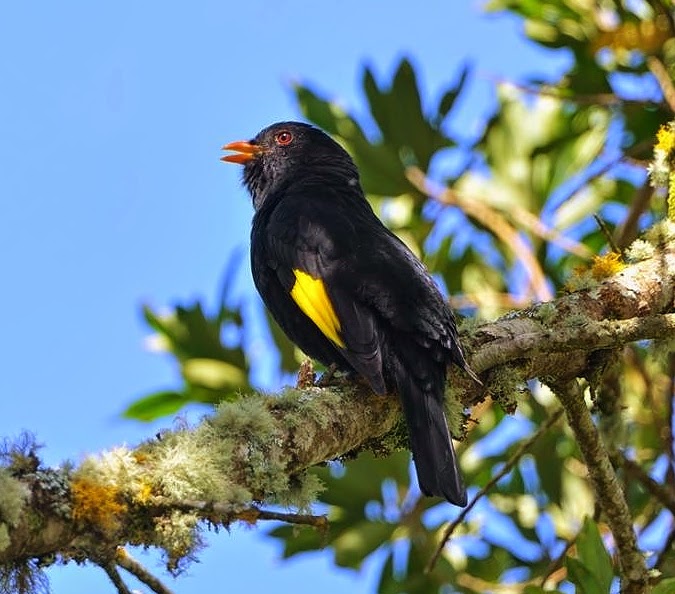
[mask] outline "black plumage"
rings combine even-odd
[[[442,496],[455,505],[466,505],[466,494],[443,412],[446,372],[452,362],[476,377],[467,365],[458,339],[454,316],[424,266],[403,243],[380,222],[364,196],[355,164],[343,148],[319,129],[298,122],[281,122],[264,129],[252,141],[231,143],[223,148],[237,152],[222,159],[244,165],[243,180],[252,196],[255,209],[251,239],[251,262],[255,284],[264,302],[285,333],[310,357],[364,377],[376,393],[396,392],[401,397],[420,487],[425,494]]]

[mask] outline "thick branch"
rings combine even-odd
[[[362,384],[348,386],[294,388],[277,397],[250,395],[226,404],[197,427],[167,432],[133,450],[122,447],[84,462],[75,472],[57,471],[65,487],[56,491],[37,474],[17,475],[17,481],[31,494],[18,520],[7,526],[10,544],[0,552],[0,564],[57,553],[79,557],[83,551],[98,550],[104,542],[107,551],[131,541],[165,548],[181,540],[171,531],[190,529],[201,515],[181,507],[180,502],[219,502],[244,510],[257,500],[299,507],[309,504],[316,495],[311,478],[303,478],[304,469],[366,449],[385,452],[401,443],[399,406],[396,398],[375,396]],[[628,267],[619,274],[592,287],[478,327],[462,339],[474,369],[482,374],[487,385],[484,389],[454,370],[449,380],[466,405],[484,399],[486,389],[497,393],[499,386],[490,382],[496,368],[517,374],[518,381],[540,376],[559,383],[589,373],[597,363],[594,351],[617,348],[628,341],[675,337],[675,321],[672,312],[675,277],[675,255],[671,250]],[[179,547],[168,553],[179,558],[191,551]],[[169,504],[161,509],[152,503],[158,496]],[[174,512],[181,518],[172,518],[168,510],[174,501]]]
[[[517,365],[524,379],[546,376],[555,378],[584,376],[595,364],[593,353],[599,350],[619,347],[628,342],[645,339],[663,339],[675,336],[674,319],[672,315],[675,290],[675,252],[667,251],[628,267],[618,274],[590,288],[572,293],[548,303],[543,303],[480,327],[463,340],[474,370],[481,373],[501,365]],[[469,382],[465,382],[466,404],[480,399],[481,395]]]

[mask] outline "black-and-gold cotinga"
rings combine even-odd
[[[466,506],[466,491],[458,468],[443,409],[447,368],[452,362],[474,376],[466,362],[459,343],[454,316],[424,266],[403,243],[384,226],[372,210],[362,191],[356,166],[346,151],[320,129],[298,122],[280,122],[267,127],[251,140],[231,143],[222,148],[233,152],[221,160],[244,165],[243,180],[252,197],[255,210],[251,239],[251,259],[254,282],[264,302],[283,330],[305,353],[326,365],[335,364],[339,369],[363,375],[376,393],[396,392],[401,397],[420,487],[425,495],[438,495],[457,505]]]

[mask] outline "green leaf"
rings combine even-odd
[[[226,362],[213,359],[201,358],[194,358],[188,360],[183,363],[182,370],[185,379],[192,384],[198,385],[213,390],[222,390],[234,387],[244,387],[247,383],[247,378],[245,373],[239,368]]]
[[[567,568],[569,580],[578,587],[576,591],[579,594],[610,594],[609,588],[603,589],[596,575],[578,559],[571,557],[566,559],[565,564]]]
[[[439,101],[437,110],[440,123],[448,114],[452,109],[457,99],[463,90],[469,73],[469,69],[468,65],[464,65],[460,73],[459,78],[456,84],[452,86],[444,93]]]
[[[312,527],[302,527],[287,525],[282,525],[268,532],[270,536],[280,539],[284,542],[283,558],[289,558],[300,553],[321,549],[326,545],[324,536],[320,531]]]
[[[192,401],[181,393],[173,391],[161,391],[146,396],[136,401],[132,404],[123,412],[123,416],[126,418],[144,421],[150,421],[165,416],[174,414],[184,406]]]
[[[569,579],[577,586],[579,594],[610,594],[612,582],[615,575],[611,559],[605,547],[596,524],[591,518],[586,518],[578,537],[576,545],[578,558],[568,557],[566,563]]]
[[[333,541],[332,545],[335,551],[335,559],[337,564],[344,567],[360,568],[367,556],[387,542],[388,542],[397,526],[392,523],[365,520],[354,524],[349,529],[344,531]]]
[[[337,105],[320,97],[307,87],[296,86],[294,90],[302,112],[310,120],[334,136],[344,145],[354,159],[359,169],[362,185],[366,193],[387,196],[396,196],[412,189],[405,175],[404,168],[394,148],[381,143],[371,143],[364,134],[360,125]]]
[[[438,128],[439,116],[427,118],[423,110],[416,73],[412,65],[407,59],[402,59],[397,69],[389,89],[378,86],[371,71],[367,68],[364,73],[363,87],[369,102],[371,113],[381,132],[385,145],[395,148],[401,161],[405,166],[416,165],[426,172],[432,156],[440,149],[455,144]],[[451,102],[446,98],[446,103]],[[406,117],[401,117],[402,112]]]
[[[663,580],[657,585],[652,589],[652,594],[675,594],[675,578],[669,578]]]
[[[246,365],[246,358],[241,348],[228,348],[222,344],[221,335],[223,328],[221,321],[223,317],[222,306],[216,316],[210,317],[205,314],[201,303],[197,302],[189,306],[178,306],[169,314],[157,314],[148,307],[144,307],[144,315],[150,326],[156,330],[167,345],[168,350],[172,353],[181,361],[193,358],[205,358],[221,360],[237,366],[243,369]]]

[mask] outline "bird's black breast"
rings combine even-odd
[[[343,369],[355,369],[366,377],[378,392],[392,385],[390,366],[392,357],[404,358],[411,368],[419,367],[421,375],[427,376],[433,368],[443,369],[453,361],[463,367],[465,362],[459,346],[453,315],[427,271],[407,247],[381,223],[360,193],[351,196],[349,188],[336,189],[307,182],[290,188],[255,213],[252,232],[252,267],[255,284],[269,310],[287,335],[308,355],[326,364],[336,363]],[[300,309],[290,296],[295,279],[293,272],[296,267],[324,281],[341,324],[341,332],[345,340],[344,348],[337,348]]]

